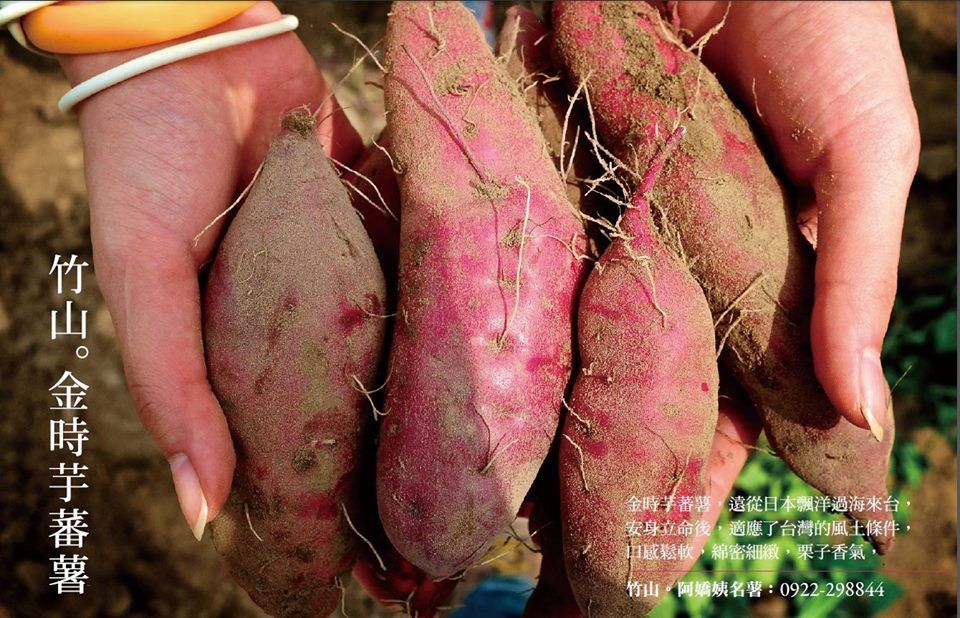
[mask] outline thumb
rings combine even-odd
[[[907,194],[917,164],[918,138],[906,133],[900,137],[886,123],[883,136],[858,134],[854,139],[834,143],[835,163],[827,162],[826,171],[815,183],[818,211],[816,222],[817,248],[815,299],[811,329],[813,351],[817,376],[836,408],[854,424],[871,430],[877,439],[881,441],[890,403],[889,389],[881,367],[880,354],[896,290],[900,240]]]
[[[815,212],[802,208],[800,224],[807,238],[816,239],[816,280],[811,339],[816,375],[836,410],[854,425],[870,430],[881,441],[885,424],[891,421],[889,393],[879,358],[895,292],[900,241],[907,195],[917,164],[919,145],[916,111],[912,102],[906,68],[900,49],[893,11],[889,3],[740,3],[728,7],[721,3],[679,3],[685,25],[701,33],[729,9],[727,23],[705,49],[705,60],[732,84],[743,100],[752,101],[789,179],[798,186],[813,189]]]
[[[170,462],[174,485],[183,514],[199,541],[206,523],[219,512],[229,493],[235,462],[234,450],[224,415],[207,380],[200,328],[200,298],[195,261],[187,245],[172,241],[151,241],[96,256],[106,274],[102,287],[113,316],[125,361],[124,366],[129,388],[141,420]]]

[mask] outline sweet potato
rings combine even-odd
[[[556,450],[554,450],[542,468],[534,487],[535,495],[529,517],[529,528],[532,539],[540,548],[541,561],[539,574],[536,587],[528,600],[524,609],[524,618],[580,618],[584,615],[580,611],[570,586],[564,565],[559,498],[559,482],[557,476]]]
[[[551,59],[550,31],[531,10],[521,6],[513,6],[508,9],[497,41],[497,55],[505,64],[506,72],[521,86],[526,103],[533,111],[555,164],[567,168],[571,164],[570,155],[576,132],[582,124],[582,110],[575,106],[568,115],[569,102],[566,90]],[[575,151],[581,155],[573,158],[570,177],[565,179],[568,197],[572,203],[579,204],[583,192],[576,179],[591,176],[594,169],[585,143],[582,148]],[[566,118],[566,134],[564,135],[564,122]],[[567,170],[561,169],[561,175]]]
[[[403,610],[405,615],[429,618],[436,615],[441,608],[448,606],[448,600],[461,579],[457,578],[435,579],[407,560],[395,549],[384,531],[377,512],[376,481],[376,443],[372,440],[365,444],[365,456],[359,471],[362,476],[361,505],[353,522],[366,542],[361,546],[357,561],[353,569],[353,576],[373,599],[385,607]],[[376,405],[382,405],[382,391],[371,395]],[[383,238],[389,240],[388,235]]]
[[[650,196],[660,236],[687,263],[706,294],[714,315],[723,361],[746,390],[760,414],[770,443],[799,476],[827,495],[887,498],[886,475],[894,431],[892,410],[887,409],[882,443],[876,442],[869,432],[843,420],[824,394],[814,374],[809,336],[813,283],[812,258],[789,214],[784,191],[771,171],[745,118],[730,102],[714,75],[700,63],[695,54],[679,45],[680,39],[651,6],[638,2],[556,2],[552,12],[556,56],[572,87],[586,79],[601,136],[630,176],[649,155],[648,143],[680,123],[689,133]],[[888,549],[894,536],[888,512],[848,512],[859,522],[874,520],[867,534],[881,554]]]
[[[554,69],[551,56],[550,31],[531,10],[519,5],[508,8],[497,40],[496,55],[505,65],[506,72],[521,88],[526,102],[533,110],[555,162],[559,156],[559,149],[562,139],[563,120],[568,106],[566,91]]]
[[[362,548],[360,557],[353,569],[353,576],[374,599],[384,606],[402,608],[406,615],[422,618],[432,618],[444,607],[448,607],[447,602],[460,580],[454,578],[435,580],[401,556],[388,542],[381,530],[374,538],[382,539],[383,543],[377,548],[382,555],[376,556],[367,548]],[[383,561],[382,568],[379,560]]]
[[[756,443],[762,428],[759,418],[747,402],[747,398],[725,374],[721,372],[721,383],[717,423],[707,464],[706,494],[709,506],[706,511],[701,513],[701,523],[712,531],[721,513],[728,509],[728,500],[738,476]],[[685,573],[694,566],[709,539],[708,535],[697,535],[694,540],[691,554],[679,569]]]
[[[231,223],[219,249],[204,293],[203,328],[209,379],[224,409],[238,455],[232,492],[221,514],[212,522],[213,540],[234,576],[262,608],[274,616],[317,616],[329,614],[340,600],[339,579],[349,573],[355,557],[356,537],[345,519],[357,494],[354,473],[372,414],[359,386],[373,384],[384,341],[384,320],[370,315],[382,312],[385,294],[383,278],[371,243],[316,138],[313,118],[307,112],[296,112],[284,118],[283,129],[271,145],[260,176]]]
[[[571,372],[574,304],[582,268],[568,244],[583,231],[544,145],[542,136],[518,89],[494,59],[472,14],[459,3],[394,3],[387,26],[385,95],[392,155],[399,168],[402,207],[398,313],[393,338],[377,472],[379,510],[387,535],[403,556],[432,575],[449,576],[471,565],[512,521],[547,452],[557,427],[563,390]]]
[[[364,452],[359,470],[362,476],[361,505],[352,520],[363,540],[352,574],[373,599],[385,607],[398,608],[408,615],[420,618],[431,618],[445,605],[460,580],[453,578],[434,580],[423,571],[408,561],[392,546],[383,529],[377,511],[375,469],[377,441],[375,435],[363,445]],[[390,314],[395,308],[399,245],[399,226],[400,196],[396,172],[386,147],[390,139],[384,132],[375,144],[371,144],[341,179],[350,189],[353,206],[358,212],[377,252],[387,285],[387,304]],[[383,390],[371,393],[372,404],[379,409],[383,402]],[[386,312],[382,317],[390,329],[395,318]]]
[[[594,616],[644,615],[678,578],[684,549],[691,549],[696,497],[704,495],[705,471],[717,419],[718,371],[713,344],[713,321],[704,295],[684,264],[660,241],[645,196],[670,152],[682,141],[682,127],[672,134],[652,161],[621,224],[625,236],[612,241],[588,279],[581,298],[579,313],[579,349],[583,368],[574,385],[570,412],[565,416],[559,450],[559,475],[565,561],[570,582],[582,612]],[[648,497],[660,501],[659,509],[637,510],[631,505]],[[648,555],[648,539],[654,547],[672,546],[673,554]],[[644,536],[645,526],[656,526],[656,536]],[[649,585],[657,594],[639,595]],[[628,596],[628,587],[638,587]]]
[[[599,192],[590,192],[586,180],[599,177],[601,173],[585,137],[588,123],[581,105],[572,105],[551,55],[551,31],[531,10],[521,6],[514,6],[507,9],[504,23],[497,42],[497,55],[505,65],[506,71],[521,87],[527,104],[534,112],[552,158],[563,179],[569,201],[587,216],[585,225],[589,240],[587,254],[598,257],[609,241],[591,220],[602,216],[617,217],[609,202],[600,196]]]
[[[357,561],[353,569],[353,576],[373,599],[385,607],[401,608],[406,615],[427,618],[435,616],[440,608],[447,606],[448,601],[460,580],[455,578],[434,579],[404,558],[391,544],[384,531],[377,515],[376,506],[375,483],[371,473],[364,483],[363,509],[355,521],[359,531],[369,544],[361,547]]]

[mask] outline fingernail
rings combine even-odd
[[[181,453],[168,458],[178,499],[182,512],[196,539],[200,541],[207,522],[208,512],[208,506],[195,470],[187,455]]]
[[[867,348],[862,352],[860,366],[860,410],[869,426],[871,432],[877,441],[882,441],[884,432],[883,425],[889,403],[888,386],[881,365],[879,354],[876,350]]]

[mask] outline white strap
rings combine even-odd
[[[299,23],[297,16],[283,15],[278,21],[237,30],[220,33],[178,44],[149,53],[112,68],[79,84],[66,93],[58,102],[59,109],[66,114],[79,103],[95,94],[135,76],[178,61],[222,49],[267,38],[295,30]],[[19,28],[19,19],[32,12],[57,1],[18,1],[0,0],[0,28],[7,27],[22,45],[31,48]]]
[[[0,28],[6,27],[9,23],[13,22],[34,11],[48,5],[53,4],[58,0],[43,0],[39,1],[33,0],[22,0],[18,1],[0,0]]]
[[[225,32],[167,47],[134,59],[106,71],[79,84],[66,93],[58,102],[59,109],[64,113],[68,112],[80,102],[99,92],[130,78],[171,63],[217,50],[267,38],[295,30],[298,26],[298,17],[291,15],[283,15],[280,19],[274,22],[232,31]]]
[[[20,18],[42,7],[53,4],[58,0],[0,0],[0,29],[6,28],[13,37],[16,42],[26,49],[36,54],[50,57],[54,56],[31,45],[21,27]]]

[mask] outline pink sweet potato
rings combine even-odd
[[[686,550],[692,551],[696,497],[705,495],[705,472],[717,419],[719,376],[713,344],[713,321],[703,293],[682,262],[664,246],[655,229],[646,196],[666,156],[681,141],[682,129],[677,130],[662,147],[664,152],[652,160],[631,206],[620,222],[626,237],[614,239],[587,280],[579,307],[579,349],[583,368],[574,385],[570,412],[565,416],[559,449],[560,507],[567,574],[581,610],[591,616],[644,616],[679,576]],[[656,509],[633,508],[647,497],[660,502]],[[657,595],[639,595],[640,589],[657,590]],[[650,545],[662,554],[651,555]],[[656,536],[644,531],[654,526]]]
[[[355,470],[372,415],[358,385],[373,384],[384,341],[384,320],[369,315],[382,312],[385,294],[383,278],[371,243],[316,138],[313,117],[302,111],[285,117],[281,134],[272,143],[260,176],[231,223],[216,257],[204,295],[203,324],[209,378],[225,412],[238,456],[231,497],[212,525],[214,544],[224,556],[232,574],[263,609],[275,616],[317,616],[329,614],[340,600],[339,579],[348,574],[355,558],[356,536],[345,519],[356,498]]]
[[[364,451],[359,469],[362,476],[361,503],[352,521],[363,539],[352,575],[374,600],[386,607],[401,609],[405,614],[422,618],[431,618],[446,604],[460,580],[455,578],[434,580],[422,570],[408,561],[392,546],[383,529],[377,512],[375,471],[376,451],[376,437],[363,444]],[[387,305],[391,314],[395,306],[399,243],[399,225],[400,197],[397,177],[390,157],[385,149],[390,139],[383,133],[376,144],[372,144],[353,165],[353,170],[343,176],[342,180],[350,189],[353,206],[358,212],[378,254],[387,284]],[[370,394],[376,407],[382,406],[383,390]],[[389,327],[393,322],[393,316],[382,314]]]
[[[400,607],[407,615],[422,618],[433,618],[443,607],[449,607],[448,601],[460,580],[451,578],[435,580],[405,559],[390,545],[381,531],[376,537],[384,541],[377,552],[385,552],[377,558],[368,548],[362,548],[360,557],[353,570],[353,576],[373,598],[386,607]],[[383,560],[382,568],[379,560]]]
[[[601,137],[626,168],[638,168],[649,155],[649,144],[679,124],[687,128],[687,135],[650,196],[657,227],[675,254],[682,257],[704,290],[714,315],[723,361],[746,390],[761,415],[769,442],[800,477],[830,496],[885,497],[888,460],[894,434],[892,410],[887,410],[881,444],[867,432],[842,419],[824,394],[814,374],[809,336],[813,284],[811,256],[790,216],[783,189],[771,171],[746,120],[727,97],[714,75],[689,51],[677,44],[680,39],[650,6],[640,2],[556,2],[552,12],[556,58],[567,75],[570,88],[586,79]],[[886,512],[851,512],[847,515],[862,522],[873,520],[866,532],[879,552],[887,551],[893,538],[892,522]]]
[[[571,336],[575,297],[583,268],[567,244],[583,231],[545,147],[535,119],[524,104],[518,88],[493,57],[472,14],[459,3],[394,3],[387,27],[385,98],[393,159],[401,170],[401,231],[399,299],[378,455],[377,488],[380,513],[387,535],[402,555],[434,576],[449,576],[473,564],[514,518],[555,434],[563,391],[572,369]]]

